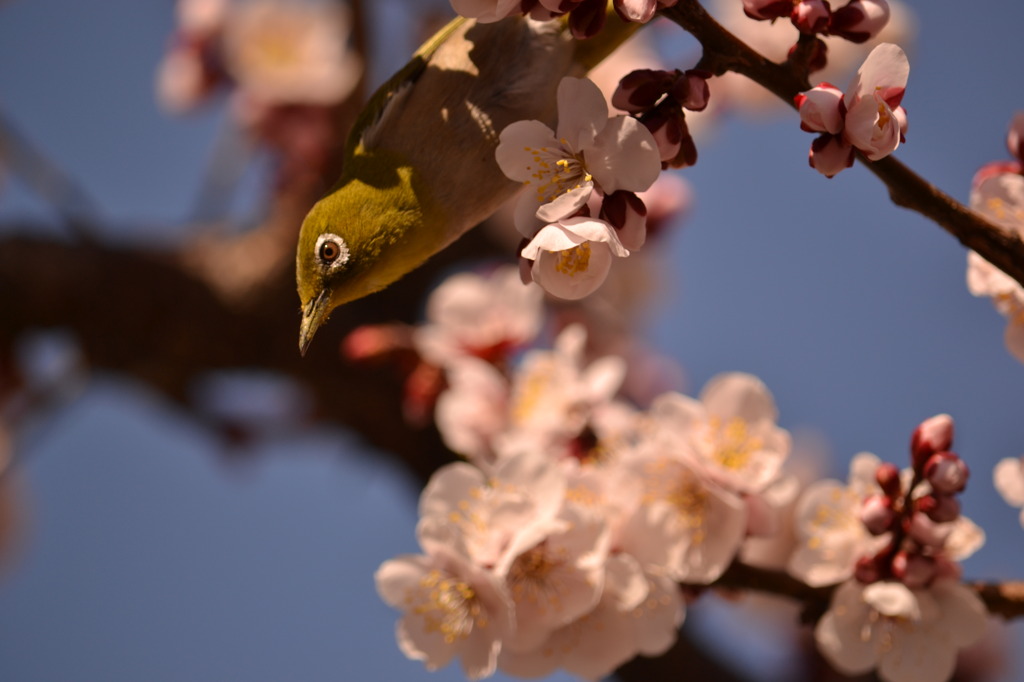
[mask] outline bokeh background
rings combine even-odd
[[[168,399],[124,377],[93,372],[63,402],[37,414],[17,432],[17,464],[11,474],[18,513],[18,544],[0,569],[0,680],[15,682],[67,680],[461,680],[457,667],[430,674],[400,654],[393,640],[394,613],[375,597],[373,570],[395,554],[413,551],[417,481],[350,434],[328,425],[278,433],[243,446],[246,457],[224,457],[225,442]],[[693,187],[694,206],[658,256],[660,292],[643,313],[640,336],[682,365],[691,393],[719,371],[743,370],[761,376],[776,396],[783,426],[794,431],[811,467],[843,479],[849,457],[864,450],[903,464],[911,431],[923,418],[946,411],[957,419],[956,449],[973,468],[963,510],[988,532],[988,543],[965,566],[967,576],[982,579],[1024,578],[1024,536],[1016,515],[993,491],[991,469],[1000,458],[1024,454],[1024,369],[1002,346],[1004,321],[986,300],[973,299],[964,286],[965,252],[955,240],[926,220],[891,205],[881,183],[859,165],[828,181],[806,166],[811,136],[800,131],[792,111],[734,115],[699,140],[700,161],[682,174]],[[170,117],[156,105],[153,77],[175,23],[172,1],[11,0],[0,4],[0,114],[93,198],[105,239],[135,244],[170,244],[187,234],[195,199],[229,116],[224,98],[187,117]],[[911,126],[897,157],[963,202],[978,166],[1005,157],[1005,130],[1014,111],[1024,108],[1023,5],[1016,1],[906,0],[916,19],[906,106]],[[735,607],[709,600],[690,610],[686,626],[759,680],[787,680],[788,634],[739,626]],[[368,4],[374,22],[372,82],[378,82],[405,60],[416,32],[409,18],[423,2],[382,0]],[[0,225],[31,223],[60,235],[59,221],[16,175],[6,172],[0,185]],[[991,631],[1002,670],[990,680],[1024,680],[1024,629],[1014,624]],[[267,174],[258,167],[246,177],[231,209],[242,219],[257,212]],[[42,373],[67,360],[59,335],[27,346]],[[656,30],[668,55],[692,55],[693,44],[671,26]],[[281,402],[281,393],[259,381],[244,390],[253,401]]]

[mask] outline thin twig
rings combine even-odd
[[[918,212],[938,224],[968,248],[972,249],[1024,286],[1024,241],[1015,235],[1006,232],[929,183],[892,156],[873,162],[858,154],[861,162],[887,185],[892,201],[897,205]],[[662,10],[665,16],[696,37],[702,45],[703,54],[698,67],[719,75],[727,71],[739,73],[762,85],[793,107],[795,95],[810,88],[810,83],[794,63],[778,64],[765,58],[724,28],[707,13],[697,0],[681,0],[675,6]]]

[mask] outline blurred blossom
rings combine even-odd
[[[975,252],[971,250],[968,254],[967,285],[973,295],[990,297],[998,311],[1008,318],[1004,342],[1008,349],[1019,361],[1024,362],[1024,287]],[[972,208],[1006,231],[1019,237],[1024,237],[1024,176],[1014,173],[1001,173],[981,179],[972,190],[970,204]]]
[[[993,479],[995,487],[1006,503],[1014,507],[1021,508],[1020,522],[1024,527],[1024,458],[1004,458],[996,466],[993,473]]]
[[[542,320],[542,294],[539,289],[523,285],[515,266],[502,266],[485,275],[469,272],[452,275],[432,292],[427,302],[426,323],[415,330],[413,343],[423,358],[439,366],[446,366],[463,356],[474,356],[486,359],[496,359],[532,341],[539,332]]]

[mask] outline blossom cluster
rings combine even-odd
[[[829,0],[743,0],[743,10],[751,19],[772,21],[787,17],[801,33],[835,35],[857,43],[865,42],[884,28],[890,18],[890,9],[886,0],[851,0],[833,11]]]
[[[526,15],[535,20],[548,21],[568,14],[568,25],[573,35],[578,38],[587,38],[596,35],[605,24],[607,9],[607,0],[449,0],[455,12],[483,23],[495,22],[513,15]],[[614,0],[614,10],[624,21],[645,23],[651,20],[658,9],[675,5],[678,0]]]
[[[852,165],[855,150],[859,150],[871,161],[881,159],[895,151],[904,139],[907,126],[906,111],[900,106],[909,74],[909,63],[903,50],[894,44],[882,43],[871,51],[845,94],[832,84],[826,82],[800,94],[795,99],[803,130],[820,134],[811,145],[809,160],[811,166],[829,178]]]
[[[1006,144],[1014,160],[993,162],[984,166],[975,174],[970,199],[971,208],[1011,234],[1024,239],[1024,164],[1024,111],[1012,118]],[[1005,345],[1019,361],[1024,362],[1024,287],[972,250],[968,254],[967,285],[972,295],[991,297],[996,307],[1008,320],[1005,336]]]
[[[513,122],[501,132],[495,158],[504,175],[525,185],[515,209],[514,226],[527,239],[520,253],[525,262],[524,279],[535,281],[552,295],[568,300],[583,298],[597,289],[607,276],[614,257],[625,257],[642,246],[646,237],[646,208],[636,193],[649,189],[661,173],[661,155],[657,141],[645,125],[629,115],[608,116],[608,106],[599,88],[589,79],[563,78],[557,90],[558,118],[557,131],[537,120]]]
[[[965,463],[950,450],[953,438],[953,420],[946,414],[925,420],[914,432],[911,445],[911,467],[903,471],[867,452],[852,459],[848,485],[833,481],[816,482],[805,491],[796,509],[798,545],[790,559],[788,571],[811,586],[837,585],[830,607],[814,629],[818,648],[836,669],[851,676],[875,670],[885,682],[912,682],[949,679],[954,671],[957,651],[979,639],[986,627],[986,610],[976,593],[960,583],[959,561],[976,551],[985,541],[981,529],[961,515],[957,495],[965,488],[969,472]]]
[[[484,324],[485,335],[457,323],[439,324],[439,315],[416,336],[444,364],[448,385],[437,400],[436,421],[447,444],[468,460],[439,469],[423,491],[417,535],[423,553],[386,561],[376,575],[379,592],[388,603],[403,611],[397,637],[403,652],[435,669],[458,657],[469,677],[483,677],[500,668],[512,675],[537,676],[562,668],[587,679],[598,679],[637,654],[657,655],[672,645],[686,608],[677,583],[708,584],[720,577],[750,538],[772,535],[783,517],[774,491],[788,481],[781,468],[790,450],[790,434],[777,425],[774,399],[761,381],[747,374],[725,374],[711,380],[698,399],[672,391],[658,396],[646,411],[616,398],[627,368],[621,357],[607,356],[588,361],[584,328],[573,324],[558,334],[552,350],[529,350],[513,367],[509,352],[500,357],[483,349],[509,348],[523,340],[522,330],[536,330],[530,305],[522,305],[517,323],[506,308],[505,323]],[[443,309],[458,308],[449,289],[443,295]],[[462,288],[478,300],[485,284]],[[507,345],[499,340],[502,328],[514,336]],[[507,283],[513,273],[503,269],[495,274]]]

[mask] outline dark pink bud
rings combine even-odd
[[[621,110],[636,114],[645,112],[653,108],[672,87],[679,76],[680,72],[646,69],[633,71],[622,78],[611,100],[612,106]]]
[[[936,564],[934,559],[917,553],[909,553],[905,551],[900,551],[894,557],[892,563],[892,570],[893,576],[902,582],[910,589],[918,589],[927,585],[933,580],[936,574]]]
[[[941,550],[952,531],[952,525],[944,523],[937,523],[929,518],[926,514],[917,511],[912,514],[907,527],[907,534],[920,545]]]
[[[583,0],[576,8],[571,11],[569,19],[569,25],[572,35],[577,39],[585,39],[597,35],[604,26],[606,15],[606,0]]]
[[[793,4],[792,0],[743,0],[743,6],[745,14],[752,19],[761,20],[771,20],[789,16],[793,9]]]
[[[895,516],[892,506],[892,501],[889,497],[881,495],[872,495],[865,499],[859,511],[859,518],[871,534],[878,535],[891,530]]]
[[[853,0],[845,6],[833,12],[829,28],[829,33],[840,36],[855,43],[862,43],[878,34],[888,22],[890,17],[890,10],[886,0]]]
[[[843,140],[841,136],[825,133],[816,138],[812,143],[809,154],[809,165],[827,177],[832,178],[840,171],[853,165],[855,154],[854,147]]]
[[[792,22],[803,34],[814,34],[824,31],[828,28],[831,13],[828,0],[804,0],[793,6],[790,17]]]
[[[902,485],[898,468],[893,463],[883,463],[877,468],[875,478],[879,486],[888,498],[894,499],[902,494]]]
[[[913,432],[911,443],[912,464],[915,471],[921,472],[928,459],[937,452],[946,451],[952,446],[954,431],[954,423],[952,417],[947,414],[940,414],[923,421]]]
[[[632,251],[640,248],[646,240],[646,221],[647,209],[643,201],[634,193],[622,190],[618,190],[603,199],[599,216],[618,230],[620,240],[625,247]]]
[[[1024,112],[1018,112],[1013,117],[1007,137],[1007,146],[1011,154],[1021,160],[1024,160]]]
[[[685,109],[693,111],[703,111],[707,106],[709,100],[710,92],[708,81],[712,74],[703,70],[691,69],[680,75],[675,81],[669,94]]]
[[[824,69],[827,64],[827,55],[828,49],[826,43],[819,38],[815,38],[808,55],[804,58],[809,74]],[[794,44],[787,53],[787,57],[790,58],[798,48],[799,44]]]
[[[923,513],[928,516],[928,518],[937,523],[947,523],[955,520],[959,517],[960,511],[960,504],[958,500],[951,495],[927,495],[917,500],[915,504],[918,512]]]
[[[854,572],[854,577],[860,582],[866,584],[870,584],[881,580],[884,576],[880,558],[876,557],[862,557],[857,561]]]
[[[688,131],[682,110],[673,103],[665,102],[643,116],[641,120],[653,135],[658,146],[663,166],[682,167],[694,165],[697,158],[697,153],[695,145]]]
[[[938,452],[930,457],[924,467],[924,475],[936,493],[949,495],[961,492],[966,486],[969,475],[969,469],[966,464],[959,456],[951,452]]]

